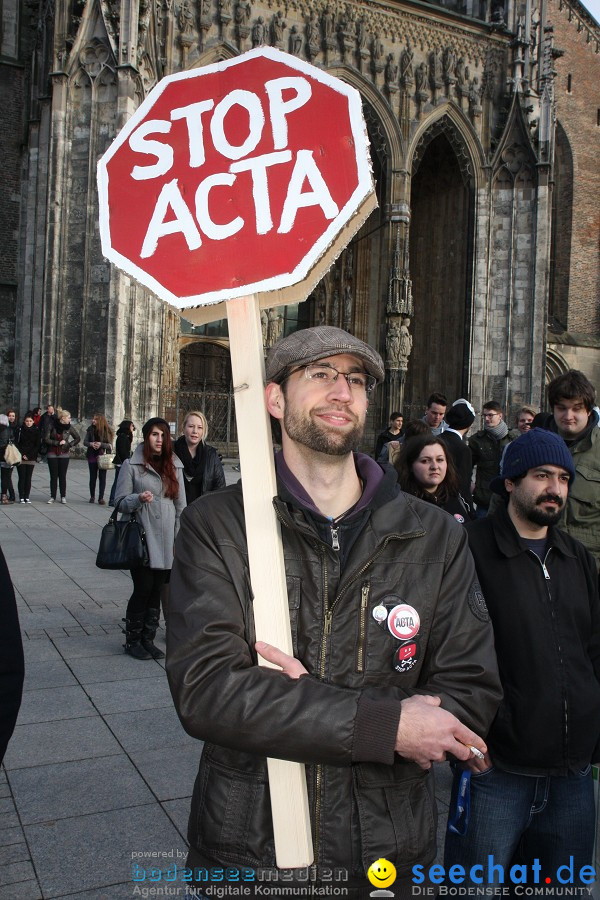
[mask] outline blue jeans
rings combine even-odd
[[[537,858],[541,865],[538,876],[538,885],[546,886],[545,877],[551,877],[550,887],[562,886],[555,876],[560,866],[569,866],[573,856],[573,885],[581,884],[578,877],[581,867],[592,864],[595,814],[591,769],[589,765],[582,773],[565,776],[546,776],[540,777],[511,774],[496,768],[478,775],[472,774],[470,819],[466,835],[462,837],[449,831],[446,835],[444,861],[446,872],[452,864],[462,865],[467,873],[474,864],[484,865],[483,884],[500,883],[498,874],[493,881],[488,882],[488,856],[493,856],[493,864],[503,866],[505,887],[511,887],[510,868],[514,864],[527,865],[527,885],[535,885],[531,864]],[[460,770],[455,768],[453,793],[460,775]],[[570,874],[562,869],[561,875],[565,880]],[[464,885],[472,885],[466,876]]]

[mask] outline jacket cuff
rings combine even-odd
[[[386,700],[377,700],[363,695],[359,698],[354,734],[354,739],[352,751],[352,762],[377,762],[391,765],[394,761],[395,745],[401,711],[401,705],[399,701]]]

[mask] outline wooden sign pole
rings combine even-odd
[[[272,504],[277,491],[269,418],[264,399],[264,363],[258,295],[252,295],[226,302],[230,344],[230,348],[249,560],[250,576],[254,597],[253,607],[257,639],[273,645],[293,656],[283,552],[280,529]],[[297,868],[309,865],[314,861],[305,771],[303,764],[268,758],[268,769],[277,865],[282,868]],[[269,665],[266,661],[260,660],[261,665]]]

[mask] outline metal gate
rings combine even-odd
[[[163,414],[168,421],[176,423],[177,436],[182,433],[183,421],[187,413],[194,410],[202,412],[206,417],[208,424],[208,443],[216,447],[223,456],[238,456],[238,451],[233,392],[221,392],[206,390],[195,391],[189,390],[166,392],[163,399]]]

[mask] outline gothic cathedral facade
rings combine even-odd
[[[439,389],[451,399],[469,396],[478,410],[486,399],[499,400],[511,414],[523,403],[543,404],[546,378],[572,365],[600,375],[599,193],[600,123],[600,27],[576,0],[198,0],[3,0],[0,90],[8,123],[2,194],[5,223],[0,260],[0,399],[24,412],[30,404],[57,402],[81,420],[103,410],[112,422],[173,411],[179,388],[211,373],[214,384],[228,391],[227,339],[224,328],[182,329],[177,313],[113,267],[101,256],[95,165],[112,140],[159,79],[171,73],[224,60],[260,44],[270,44],[317,65],[356,87],[362,97],[379,205],[305,304],[266,315],[264,333],[267,345],[285,328],[324,323],[345,327],[377,348],[386,361],[387,383],[371,413],[373,431],[400,405],[407,415],[420,415],[428,393]]]

